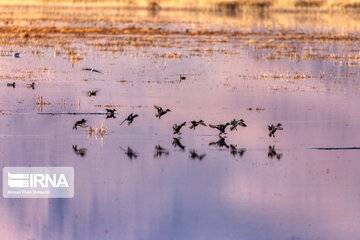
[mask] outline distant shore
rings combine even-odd
[[[213,11],[234,12],[241,11],[245,9],[258,9],[272,11],[343,11],[360,11],[360,0],[0,0],[0,4],[19,5],[62,5],[67,6],[71,5],[78,6],[111,6],[131,8],[146,8],[154,10],[204,10]]]

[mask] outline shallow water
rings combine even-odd
[[[3,53],[22,52],[21,58],[0,57],[0,152],[1,166],[70,166],[75,168],[75,197],[71,199],[0,199],[0,239],[356,239],[360,234],[360,192],[358,188],[360,164],[357,150],[314,150],[320,147],[359,147],[358,142],[360,119],[358,103],[359,85],[356,53],[352,52],[360,42],[356,39],[326,40],[312,37],[326,32],[335,35],[340,29],[345,38],[357,33],[353,20],[332,26],[334,16],[307,17],[305,22],[291,14],[261,18],[252,17],[248,22],[244,22],[245,16],[231,17],[199,13],[150,13],[142,11],[109,11],[109,17],[89,18],[88,14],[71,15],[72,9],[28,8],[13,7],[2,11],[0,20],[13,19],[9,24],[25,31],[30,24],[48,26],[69,26],[112,25],[121,29],[126,25],[147,29],[164,28],[165,33],[121,33],[117,35],[96,33],[81,35],[65,32],[45,33],[45,37],[33,36],[23,42],[14,29],[14,35],[0,31],[9,40],[0,46]],[[243,118],[249,127],[227,132],[225,142],[244,150],[243,154],[231,155],[230,149],[208,144],[219,140],[217,129],[199,126],[194,130],[183,128],[180,140],[185,149],[174,146],[171,128],[174,123],[202,119],[208,124],[224,123],[235,118]],[[98,128],[103,124],[109,131],[103,136],[89,136],[86,129],[72,130],[73,123],[85,117],[91,127]],[[117,109],[116,119],[108,119],[103,115],[49,115],[45,113],[100,113],[105,111],[106,106]],[[267,124],[280,122],[284,125],[284,130],[276,132],[276,138],[268,138]],[[154,104],[173,110],[159,120],[155,118]],[[118,124],[131,112],[140,114],[131,126]],[[294,36],[302,33],[305,37],[294,40],[282,40],[276,37],[279,31]],[[192,31],[222,29],[224,33],[201,34],[189,35],[184,29]],[[294,58],[289,56],[288,48],[260,44],[289,44],[296,48]],[[260,31],[250,39],[231,35],[234,30],[249,34]],[[125,151],[130,146],[136,153],[138,158],[129,159]],[[168,154],[156,155],[157,144],[168,150]],[[190,158],[192,149],[204,156],[201,160]],[[86,67],[100,69],[104,74],[82,71]],[[77,155],[73,148],[86,148],[85,156]],[[99,89],[97,96],[87,97],[87,90]],[[21,19],[17,14],[27,11],[36,13]],[[275,59],[268,56],[277,49],[284,49]],[[36,104],[40,95],[48,104],[40,107]],[[26,88],[26,83],[35,82],[35,90]],[[276,155],[269,155],[269,146],[275,146]],[[91,9],[100,16],[105,15],[103,9]],[[118,46],[119,41],[131,39],[129,44]],[[16,81],[16,88],[7,87],[6,83]],[[185,74],[186,80],[179,82],[179,74]],[[71,58],[71,53],[81,53],[79,57]]]

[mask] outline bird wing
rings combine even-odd
[[[212,128],[218,128],[216,127],[218,126],[214,125],[209,124],[209,127]]]
[[[158,110],[158,111],[162,111],[162,107],[155,105],[154,104],[154,108]]]

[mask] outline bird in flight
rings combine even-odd
[[[134,120],[137,116],[138,118],[138,114],[131,113],[128,117],[123,120],[120,125],[122,125],[125,121],[129,121],[128,122],[129,127],[130,125]]]
[[[157,110],[157,114],[156,112],[155,116],[160,119],[161,117],[162,116],[166,114],[166,113],[172,111],[169,109],[163,110],[163,108],[159,106],[155,105],[154,104],[154,108]]]
[[[86,71],[95,72],[101,74],[102,74],[102,72],[93,68],[82,68],[82,70]]]
[[[200,121],[192,121],[189,123],[193,124],[188,128],[193,129],[195,130],[195,129],[198,125],[207,126],[204,122],[203,120],[198,120]]]
[[[277,130],[283,130],[282,124],[280,123],[279,122],[276,126],[272,124],[268,125],[269,135],[269,137],[275,137],[275,135],[274,135]]]

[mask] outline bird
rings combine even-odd
[[[8,88],[9,87],[11,87],[15,88],[16,84],[17,83],[13,82],[11,83],[7,83]]]
[[[30,83],[32,84],[27,84],[27,88],[32,88],[34,91],[35,86],[35,82]]]
[[[233,154],[234,158],[237,154],[238,155],[241,157],[242,157],[246,150],[247,149],[242,148],[238,149],[236,145],[230,144],[230,152],[232,156]]]
[[[125,121],[129,121],[128,122],[129,127],[130,125],[134,120],[137,116],[138,118],[138,114],[131,113],[128,117],[123,120],[120,125],[122,125]]]
[[[230,128],[231,131],[236,130],[237,130],[237,126],[247,127],[247,126],[244,121],[243,119],[238,120],[234,119],[229,123],[232,125]]]
[[[216,145],[221,148],[222,147],[224,147],[229,148],[229,147],[226,143],[225,138],[221,136],[219,136],[219,140],[215,142],[211,142],[210,141],[209,146],[214,145]]]
[[[82,68],[82,70],[87,71],[94,72],[102,74],[102,72],[93,68]]]
[[[75,154],[80,156],[83,157],[87,154],[86,153],[87,149],[85,148],[79,148],[78,150],[77,145],[73,145],[72,147]]]
[[[169,109],[163,110],[163,108],[159,106],[155,105],[154,104],[154,108],[157,110],[157,114],[156,112],[155,116],[160,119],[161,117],[162,116],[166,114],[166,113],[172,111]]]
[[[231,124],[230,123],[226,123],[226,124],[213,125],[209,125],[209,127],[218,129],[220,131],[219,135],[223,133],[227,134],[225,132],[227,126]]]
[[[268,151],[268,158],[272,158],[271,159],[275,157],[279,160],[280,160],[283,154],[281,153],[277,153],[275,149],[275,146],[269,146]]]
[[[268,125],[269,135],[269,137],[275,137],[275,135],[274,135],[277,130],[283,130],[282,124],[280,123],[279,122],[276,126],[272,124]]]
[[[86,128],[88,126],[84,124],[86,124],[86,120],[84,119],[82,119],[78,121],[74,124],[73,129],[77,130],[77,126],[78,127]]]
[[[195,131],[195,129],[198,125],[207,126],[204,122],[203,120],[198,120],[200,121],[192,121],[189,123],[193,124],[188,128],[190,129],[194,129]]]
[[[186,76],[185,76],[181,74],[179,76],[179,80],[182,81],[182,80],[186,80]]]
[[[180,125],[174,124],[172,128],[173,130],[173,134],[181,134],[180,131],[182,127],[186,125],[186,122],[181,123]]]
[[[174,147],[178,147],[182,150],[184,151],[185,150],[185,146],[183,145],[182,144],[180,140],[181,139],[180,137],[176,138],[174,136],[172,144]]]
[[[115,115],[115,113],[116,109],[107,109],[106,107],[106,118],[116,118]]]
[[[14,57],[16,58],[20,58],[21,54],[19,53],[14,53]]]
[[[96,96],[98,91],[100,90],[90,90],[90,92],[89,90],[87,94],[90,98],[92,96]]]
[[[190,154],[190,158],[195,159],[197,159],[201,161],[206,155],[206,154],[199,155],[195,150],[192,150],[188,153]]]

